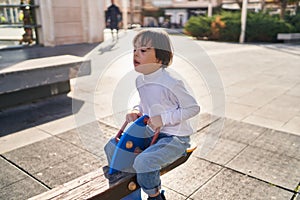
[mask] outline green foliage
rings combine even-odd
[[[221,12],[221,14],[210,17],[203,16],[191,17],[188,21],[185,27],[185,31],[192,36],[199,38],[206,37],[211,40],[230,41],[234,42],[238,42],[240,36],[241,26],[241,12]],[[266,13],[259,12],[261,13],[248,12],[246,30],[246,42],[277,42],[277,34],[279,33],[300,32],[300,14],[295,15],[294,17],[290,17],[286,22],[282,21],[278,16],[273,16]]]
[[[219,40],[224,41],[238,41],[239,39],[241,28],[241,14],[238,12],[222,12],[221,15],[221,20],[225,23],[225,27],[221,29],[220,30],[220,36]]]
[[[209,37],[211,34],[211,29],[210,27],[212,19],[207,17],[201,16],[192,16],[185,25],[184,30],[190,35],[194,37],[200,38],[201,37]]]
[[[281,20],[277,17],[272,16],[267,13],[263,13],[261,12],[259,13],[249,13],[247,17],[246,36],[246,41],[249,42],[276,42],[277,40],[277,34],[280,33],[288,32],[292,32],[293,28],[291,25]]]
[[[294,26],[295,30],[294,28],[294,32],[300,33],[300,12],[299,12],[295,15],[290,15],[285,17],[285,21],[289,23],[293,26]]]

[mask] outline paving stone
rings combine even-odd
[[[10,200],[14,200],[27,199],[38,194],[42,193],[47,191],[48,189],[30,177],[27,177],[27,178],[20,180],[6,187],[0,189],[0,199]]]
[[[278,154],[280,154],[294,158],[300,160],[300,156],[299,152],[300,146],[300,136],[284,132],[273,130],[268,130],[255,141],[251,144],[251,145],[259,147],[259,148],[275,152]]]
[[[26,175],[21,171],[11,164],[1,157],[0,158],[0,167],[1,171],[0,182],[0,189],[1,189],[7,186],[23,179],[26,178]]]
[[[0,154],[11,151],[30,144],[40,141],[47,138],[51,137],[51,135],[46,132],[35,127],[33,127],[17,132],[16,132],[13,134],[5,135],[7,136],[0,137]]]
[[[224,128],[221,135],[222,138],[228,139],[239,142],[243,143],[248,144],[255,140],[256,138],[267,130],[266,128],[250,124],[236,121],[233,122],[232,122],[227,126],[226,127],[226,122]]]
[[[94,154],[98,156],[102,156],[104,154],[103,150],[105,145],[112,136],[112,135],[116,135],[118,130],[103,123],[98,121],[96,121],[79,127],[58,135],[56,136],[75,145],[81,147],[79,148],[85,149]]]
[[[227,143],[234,143],[238,146],[235,146],[230,149],[225,149],[228,151],[232,151],[233,154],[236,153],[244,147],[252,142],[259,136],[264,133],[268,129],[261,127],[229,119],[219,118],[218,120],[213,122],[210,126],[203,129],[192,136],[192,141],[197,144],[198,148],[197,151],[197,155],[201,157],[205,156],[211,152],[222,151],[216,154],[222,154],[224,155],[229,153],[224,151],[224,147],[227,145],[223,146],[222,145],[223,142],[227,141]],[[219,163],[223,163],[230,160],[230,155],[226,155],[228,157],[224,157]],[[217,146],[221,145],[221,148]],[[217,148],[217,151],[214,149]],[[236,147],[236,149],[233,148]]]
[[[220,138],[223,126],[226,121],[224,118],[215,118],[213,115],[212,118],[207,118],[206,122],[200,122],[200,124],[206,124],[194,134],[191,137],[191,141],[192,143],[197,145],[197,150],[201,155],[205,155],[212,150]],[[209,126],[206,125],[210,124],[209,125]]]
[[[254,80],[246,80],[246,84],[252,85],[256,85],[256,88],[249,93],[239,98],[235,101],[234,102],[239,104],[252,106],[255,107],[261,107],[267,104],[275,98],[279,96],[284,93],[284,90],[280,90],[274,89],[273,90],[267,89],[262,88],[262,87],[264,84],[259,85],[258,83],[257,85],[254,83],[257,83],[257,76],[256,76],[252,79]],[[240,81],[242,82],[237,83],[238,85],[243,84],[244,81]]]
[[[272,199],[273,200],[291,199],[293,193],[288,191],[250,177],[246,175],[238,173],[228,169],[223,169],[223,170],[209,181],[209,182],[199,189],[196,193],[191,196],[191,198],[196,200],[203,199],[211,200],[215,199],[238,200],[261,200]]]
[[[189,196],[210,179],[219,171],[221,170],[221,166],[215,165],[201,159],[192,156],[183,164],[162,176],[162,185],[175,191],[186,196]]]
[[[48,166],[52,166],[62,161],[79,154],[85,151],[71,144],[60,139],[55,137],[52,137],[23,147],[4,154],[3,155],[8,159],[15,163],[30,173],[35,173],[47,168]]]
[[[215,146],[214,146],[209,150],[205,151],[200,149],[201,148],[196,149],[193,155],[197,157],[205,159],[211,162],[218,163],[216,164],[224,165],[226,164],[240,153],[247,145],[243,143],[241,143],[234,141],[221,138],[217,141],[217,142]],[[202,152],[206,152],[205,154]]]
[[[61,139],[75,145],[76,146],[82,149],[84,149],[84,145],[83,145],[81,140],[78,134],[78,130],[77,129],[73,129],[59,134],[57,135],[56,136]]]
[[[178,192],[168,188],[164,187],[162,187],[162,191],[163,190],[165,191],[164,196],[165,194],[166,199],[171,200],[193,200],[189,198],[188,197],[183,195],[183,194],[178,193]],[[147,200],[148,196],[147,194],[142,191],[142,196],[141,194],[142,200]]]
[[[123,111],[120,112],[116,113],[115,113],[112,115],[107,116],[103,117],[102,117],[98,120],[103,123],[109,125],[107,126],[113,127],[117,129],[118,129],[122,126],[125,121],[125,117],[128,112],[127,110]]]
[[[267,128],[280,130],[280,129],[285,123],[286,122],[279,121],[261,116],[250,114],[252,115],[250,115],[244,119],[243,120],[244,122],[257,125],[260,126],[266,127]]]
[[[300,179],[300,172],[299,168],[300,164],[300,160],[280,154],[277,154],[271,151],[264,150],[257,147],[249,146],[243,152],[230,162],[227,166],[245,174],[248,174],[257,178],[273,184],[278,185],[284,188],[287,188],[293,191],[298,184]]]
[[[228,101],[225,106],[226,108],[226,117],[234,119],[240,121],[252,113],[253,113],[254,109],[255,110],[257,109],[251,106],[243,105],[231,102],[237,97],[231,97],[232,100],[231,100],[227,98],[227,102]]]
[[[76,113],[72,115],[67,116],[62,118],[56,119],[50,122],[36,126],[36,128],[40,129],[54,136],[55,135],[71,130],[86,124],[96,121],[95,116],[90,115],[82,112],[78,113]]]
[[[180,193],[180,190],[179,192],[166,188],[163,187],[162,189],[165,190],[165,195],[166,199],[167,199],[173,200],[172,199],[176,200],[174,199],[179,200],[192,200],[186,197],[188,196],[186,196]]]
[[[277,105],[269,104],[267,105],[266,105],[262,108],[254,111],[250,114],[254,115],[259,116],[277,121],[286,123],[287,122],[296,115],[297,115],[298,111],[298,110],[291,106],[292,107],[278,107]]]
[[[297,116],[295,116],[291,119],[283,126],[279,129],[284,131],[286,132],[289,132],[297,135],[300,136],[300,114]]]
[[[38,172],[34,174],[35,177],[40,180],[48,186],[52,188],[53,188],[70,181],[78,177],[82,176],[86,174],[102,167],[106,163],[104,159],[104,158],[99,159],[101,158],[95,156],[90,153],[86,152],[83,152],[73,157],[63,160],[59,163],[57,163],[54,165],[50,165],[45,169]]]
[[[209,129],[206,134],[209,135],[217,135],[222,138],[246,144],[250,144],[252,142],[259,136],[267,130],[269,129],[251,124],[246,123],[226,118],[226,119],[220,122],[218,122],[223,124],[223,126],[214,126],[212,123],[212,126],[208,127]]]
[[[221,119],[220,118],[220,117],[215,116],[208,113],[201,113],[197,120],[198,120],[199,123],[198,124],[197,130],[201,129],[205,127],[210,124],[211,124],[217,120]]]

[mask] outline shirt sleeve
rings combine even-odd
[[[143,111],[141,103],[137,105],[135,105],[132,109],[132,110],[136,110],[140,112],[141,113],[143,113]]]
[[[136,110],[137,110],[141,113],[143,113],[143,105],[141,101],[138,102],[140,103],[136,105],[131,109]],[[139,89],[139,81],[141,80],[138,80],[142,78],[140,76],[136,78],[135,83],[138,93],[139,92],[138,87]]]
[[[183,81],[182,83],[179,79],[170,92],[170,98],[174,98],[175,102],[177,102],[178,106],[176,109],[165,112],[161,114],[163,125],[175,125],[181,122],[189,119],[193,117],[199,113],[200,111],[200,107],[197,103],[195,99],[187,90],[184,86]]]

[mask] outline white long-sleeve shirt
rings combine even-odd
[[[193,96],[188,92],[184,85],[182,81],[175,78],[168,72],[163,68],[161,68],[153,73],[146,75],[141,75],[137,77],[136,82],[136,86],[139,93],[140,99],[140,112],[149,116],[150,117],[154,116],[161,115],[163,126],[161,129],[161,132],[171,135],[183,136],[187,136],[193,134],[193,130],[190,124],[189,119],[196,115],[200,112],[200,108]]]

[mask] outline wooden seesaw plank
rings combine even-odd
[[[104,173],[102,169],[97,170],[92,172],[71,181],[55,188],[44,193],[38,195],[34,197],[30,198],[30,200],[62,200],[76,200],[80,199],[103,200],[120,199],[126,196],[134,191],[140,188],[138,184],[135,190],[131,191],[128,188],[128,184],[133,181],[136,184],[136,176],[137,175],[133,174],[122,179],[112,186],[109,185],[109,182]],[[196,148],[196,147],[187,149],[187,155],[181,157],[177,160],[169,165],[165,167],[161,170],[161,175],[162,175],[182,164],[187,161],[189,157]]]

